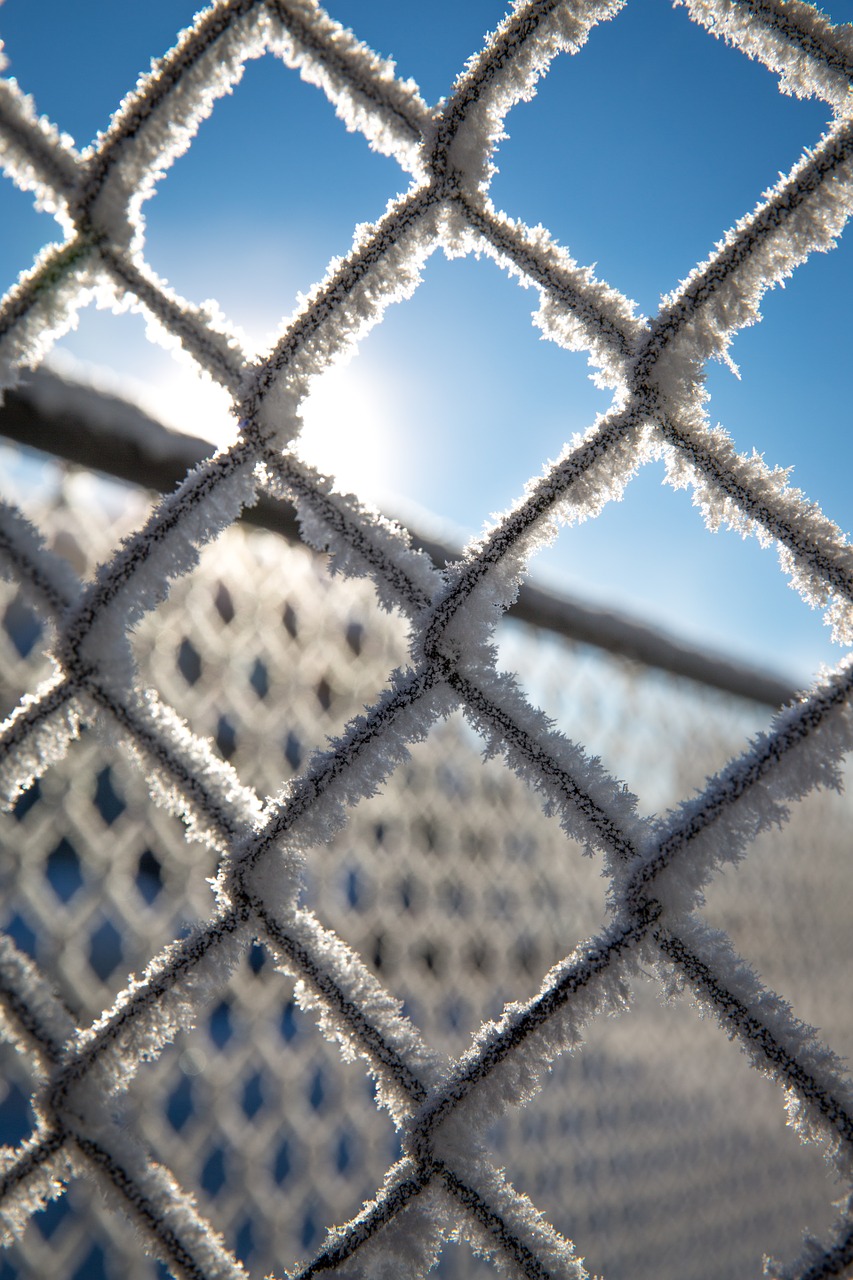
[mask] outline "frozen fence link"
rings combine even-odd
[[[778,833],[822,789],[837,789],[851,740],[852,667],[846,660],[788,706],[729,763],[715,758],[697,792],[653,819],[622,781],[624,756],[587,749],[577,708],[568,737],[496,666],[495,627],[516,596],[530,556],[564,522],[595,517],[651,458],[664,454],[671,484],[692,486],[711,529],[724,522],[777,546],[783,567],[807,602],[825,607],[840,639],[852,639],[853,559],[839,530],[763,461],[742,457],[704,415],[701,371],[757,313],[763,293],[814,252],[831,249],[853,206],[850,33],[799,2],[687,3],[691,16],[779,73],[786,91],[823,96],[837,115],[827,132],[648,319],[542,230],[496,211],[489,195],[492,153],[512,104],[531,95],[559,52],[579,53],[592,27],[617,13],[616,3],[520,0],[433,109],[416,88],[309,0],[220,0],[196,16],[86,151],[79,154],[12,81],[0,86],[0,145],[8,175],[57,218],[61,232],[0,303],[0,357],[5,387],[38,362],[90,300],[144,311],[156,339],[179,345],[229,393],[240,433],[123,533],[86,531],[71,501],[36,513],[39,530],[9,505],[0,508],[7,718],[0,731],[0,765],[11,851],[2,871],[9,904],[0,945],[0,1006],[11,1080],[33,1117],[0,1153],[0,1216],[11,1236],[51,1202],[90,1182],[139,1232],[133,1246],[93,1201],[71,1213],[95,1226],[135,1278],[153,1255],[175,1276],[207,1280],[256,1274],[259,1256],[280,1275],[420,1276],[437,1264],[454,1269],[449,1245],[464,1241],[489,1269],[539,1280],[587,1275],[579,1258],[608,1192],[600,1170],[574,1169],[573,1243],[514,1182],[525,1161],[500,1137],[547,1105],[555,1080],[569,1081],[559,1157],[542,1141],[554,1179],[582,1136],[594,1078],[611,1060],[591,1047],[607,1013],[638,1024],[650,969],[666,995],[685,990],[781,1089],[802,1139],[819,1143],[848,1188],[853,1164],[853,1092],[840,1059],[703,914],[717,871],[742,861],[769,832],[786,864]],[[534,323],[558,345],[587,351],[613,403],[457,561],[440,571],[402,528],[345,495],[291,452],[309,383],[419,286],[421,267],[438,247],[451,257],[484,252],[541,299]],[[361,226],[266,352],[248,359],[226,317],[178,298],[144,261],[144,204],[248,61],[269,51],[324,92],[347,127],[399,162],[410,184],[376,223]],[[331,585],[308,554],[232,528],[261,494],[294,502],[306,544],[329,554]],[[853,1232],[847,1212],[782,1271],[801,1280],[844,1275],[853,1263]],[[661,1271],[628,1213],[625,1244],[635,1274]],[[471,858],[441,829],[443,809],[469,810]],[[61,532],[96,569],[82,584],[49,542]],[[580,851],[597,856],[609,887],[593,891],[574,865]],[[28,1233],[12,1255],[37,1274],[46,1252]],[[283,1119],[272,1135],[251,1123],[275,1092]],[[729,1178],[715,1238],[720,1249],[740,1191]],[[631,1137],[628,1118],[614,1121],[613,1174]],[[63,1275],[80,1276],[80,1233],[62,1255]],[[695,716],[702,747],[713,738],[704,707]],[[480,935],[457,925],[477,902]],[[662,1120],[678,1108],[675,1089],[663,1093]],[[258,1222],[273,1242],[264,1252],[252,1240]],[[281,1192],[296,1164],[300,1192]]]

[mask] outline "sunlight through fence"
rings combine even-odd
[[[596,515],[646,460],[664,455],[673,485],[692,485],[706,518],[774,542],[795,587],[850,640],[851,552],[835,526],[757,457],[742,457],[704,415],[701,369],[755,313],[762,293],[812,252],[829,248],[851,209],[850,34],[801,3],[690,4],[691,15],[781,73],[789,90],[823,96],[837,114],[828,132],[648,321],[549,238],[497,212],[489,202],[490,158],[506,113],[563,49],[574,52],[618,4],[520,3],[435,108],[308,0],[226,0],[205,11],[132,94],[92,150],[79,155],[9,80],[0,95],[0,125],[10,174],[58,216],[64,232],[0,305],[0,355],[12,383],[95,296],[139,307],[231,393],[240,434],[149,513],[140,504],[124,541],[108,526],[101,546],[85,478],[32,524],[8,505],[0,513],[0,546],[10,580],[1,630],[11,711],[0,736],[0,774],[10,802],[0,994],[9,1041],[0,1213],[11,1235],[40,1214],[9,1265],[54,1275],[149,1274],[154,1263],[177,1276],[424,1274],[583,1275],[580,1256],[607,1275],[731,1275],[777,1252],[779,1273],[812,1279],[845,1273],[853,1260],[853,1226],[812,1147],[791,1144],[780,1105],[746,1061],[781,1085],[790,1120],[849,1184],[853,1094],[840,1060],[756,973],[755,964],[844,1048],[843,811],[810,794],[836,785],[851,733],[847,660],[762,729],[745,712],[670,685],[661,696],[612,667],[591,712],[589,655],[498,632],[503,662],[521,651],[520,679],[499,672],[492,638],[533,549],[564,523]],[[614,393],[613,405],[458,562],[439,571],[397,526],[340,494],[289,450],[309,381],[418,284],[420,267],[438,246],[452,255],[483,252],[542,295],[536,322],[558,344],[587,350]],[[174,296],[143,260],[141,204],[247,60],[269,50],[323,89],[347,123],[401,162],[412,183],[317,286],[266,356],[250,360],[220,320]],[[295,501],[307,543],[330,554],[329,567],[267,535],[227,529],[261,492]],[[646,999],[658,983],[668,996],[688,991],[710,1018]],[[670,727],[649,734],[650,707],[661,704]],[[130,1217],[139,1235],[129,1242],[112,1209]],[[763,919],[768,894],[782,911],[774,928]],[[820,1232],[797,1254],[802,1227]]]

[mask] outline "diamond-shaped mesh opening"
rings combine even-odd
[[[566,840],[556,821],[545,816],[536,800],[500,762],[477,760],[478,740],[457,716],[412,750],[411,761],[393,775],[380,795],[358,804],[345,831],[314,853],[306,869],[306,901],[349,943],[396,997],[430,1043],[448,1053],[460,1052],[483,1019],[498,1014],[506,1001],[526,996],[537,987],[543,973],[578,941],[599,929],[604,916],[604,892],[599,868]]]
[[[592,754],[601,756],[614,776],[628,780],[645,812],[660,813],[701,786],[758,732],[767,728],[772,720],[772,709],[745,698],[728,698],[690,678],[644,670],[641,664],[643,634],[633,637],[635,658],[580,642],[553,637],[540,643],[537,663],[530,663],[525,629],[511,619],[504,620],[498,633],[502,667],[514,673],[533,704],[546,709],[562,732],[581,740]],[[685,739],[681,728],[688,722],[702,728]],[[622,732],[626,714],[635,722],[632,734]],[[616,627],[610,641],[618,642]]]
[[[213,295],[229,316],[256,341],[263,340],[323,272],[331,256],[349,242],[355,222],[380,214],[397,175],[396,164],[370,150],[358,133],[346,139],[344,148],[334,147],[336,159],[326,159],[339,139],[340,126],[323,95],[282,66],[280,59],[268,56],[249,63],[234,96],[221,99],[146,210],[146,253],[153,267],[184,296],[199,300]],[[261,128],[247,137],[243,125],[247,109],[258,119],[298,120],[300,127],[276,133],[272,154],[269,133]],[[254,173],[249,204],[241,182],[223,190],[222,174],[229,171],[235,174]],[[307,224],[312,230],[308,240],[300,233]]]
[[[786,171],[826,125],[826,105],[813,101],[792,102],[779,94],[774,79],[760,62],[751,62],[691,22],[685,6],[673,7],[640,1],[592,31],[582,57],[557,59],[533,101],[515,106],[506,119],[507,140],[498,147],[493,197],[499,208],[511,207],[532,224],[540,220],[582,261],[595,261],[605,278],[617,282],[651,316],[659,305],[660,294],[675,286],[719,237],[720,231],[753,208],[762,191]],[[537,142],[555,121],[567,122],[555,131],[553,164],[536,164]],[[632,252],[621,230],[628,206],[635,232]],[[626,103],[637,104],[637,129],[624,128]],[[571,200],[565,198],[565,171],[587,176],[572,185]],[[725,112],[720,110],[720,86],[725,85]],[[673,169],[681,176],[677,185],[667,180]],[[634,52],[630,60],[618,55],[627,46]]]
[[[784,993],[803,1020],[819,1028],[821,1034],[843,1058],[850,1060],[853,1050],[853,1020],[843,988],[851,963],[847,908],[851,893],[850,868],[846,853],[849,842],[849,822],[846,798],[834,793],[816,793],[793,807],[783,840],[774,842],[769,835],[761,836],[742,865],[728,869],[708,887],[703,915],[712,927],[726,930],[740,954],[754,967],[769,987]]]
[[[715,411],[740,449],[756,448],[771,464],[793,467],[792,482],[808,493],[822,492],[822,509],[846,530],[850,528],[849,493],[843,480],[848,464],[849,437],[832,399],[832,381],[826,371],[844,366],[844,338],[830,318],[846,300],[853,275],[853,236],[843,233],[831,255],[815,255],[786,282],[786,289],[770,292],[762,307],[762,322],[739,333],[732,343],[732,355],[739,372],[738,378],[724,365],[709,366],[707,385]],[[821,467],[821,459],[834,458],[833,467]],[[805,421],[812,423],[807,433],[802,430]]]
[[[816,655],[833,666],[839,654],[818,612],[803,609],[778,571],[778,560],[773,550],[723,527],[713,540],[698,520],[690,491],[674,491],[664,482],[665,467],[653,461],[633,480],[622,501],[608,504],[598,518],[561,530],[556,543],[537,554],[534,564],[548,582],[564,583],[593,609],[613,610],[613,603],[650,622],[686,646],[717,652],[782,678],[791,692],[807,684]],[[529,688],[528,673],[520,671],[522,682]],[[775,710],[784,695],[769,704]],[[500,626],[512,625],[507,617]]]
[[[610,394],[592,385],[585,357],[530,338],[530,318],[538,300],[529,290],[514,288],[491,260],[451,259],[436,251],[424,265],[422,283],[407,304],[389,309],[382,323],[360,342],[357,358],[317,379],[315,392],[321,394],[326,380],[334,380],[334,415],[328,408],[314,425],[312,394],[306,401],[306,429],[295,448],[322,471],[338,476],[340,453],[369,448],[370,468],[348,461],[340,487],[349,487],[351,470],[368,492],[356,491],[385,510],[393,502],[417,505],[473,534],[493,512],[503,511],[520,496],[524,478],[536,474],[546,459],[555,457],[567,441],[610,405]],[[524,371],[515,370],[511,354],[521,340],[532,345]],[[470,502],[471,477],[476,474],[482,508],[473,513]],[[527,406],[531,382],[537,388],[538,412],[532,419]],[[401,422],[406,424],[407,451],[404,457],[396,448]],[[344,413],[352,426],[342,431],[339,422]],[[442,368],[440,380],[430,370]]]
[[[836,1189],[829,1169],[816,1148],[801,1145],[786,1124],[778,1089],[749,1070],[743,1058],[709,1021],[701,1020],[684,1004],[662,1005],[655,991],[644,982],[628,1016],[596,1021],[581,1052],[562,1058],[539,1095],[521,1110],[506,1115],[489,1135],[488,1145],[520,1191],[527,1193],[565,1235],[585,1239],[585,1263],[591,1274],[654,1276],[663,1265],[673,1274],[707,1275],[760,1274],[763,1255],[773,1250],[795,1252],[803,1231],[824,1232],[831,1226]],[[724,1188],[735,1188],[733,1204]]]
[[[249,955],[230,978],[229,997],[209,1007],[196,1029],[180,1036],[152,1068],[160,1107],[149,1106],[153,1080],[141,1076],[131,1090],[131,1111],[158,1157],[167,1161],[181,1183],[196,1194],[213,1223],[232,1241],[251,1223],[254,1248],[251,1265],[261,1274],[273,1268],[285,1249],[291,1257],[310,1252],[333,1222],[346,1220],[373,1191],[395,1149],[393,1126],[371,1103],[368,1085],[358,1067],[344,1065],[333,1048],[318,1035],[313,1019],[294,1006],[291,985],[266,961],[256,969]]]
[[[205,554],[199,574],[177,586],[169,601],[135,633],[134,646],[143,673],[193,726],[213,739],[220,753],[247,782],[254,782],[260,795],[277,790],[283,778],[299,771],[311,753],[376,695],[390,667],[404,656],[401,627],[395,618],[377,614],[374,594],[367,584],[344,585],[350,614],[341,617],[342,598],[312,557],[295,551],[285,575],[277,568],[278,538],[259,534],[247,539],[236,529],[231,536]],[[353,635],[366,636],[355,653]],[[293,678],[294,663],[302,672],[298,686]],[[209,581],[208,567],[222,577]]]
[[[178,937],[189,919],[205,914],[211,899],[205,879],[215,871],[215,855],[197,843],[188,843],[181,821],[159,809],[151,809],[145,779],[120,753],[110,753],[89,730],[62,759],[21,795],[10,813],[0,815],[0,846],[3,850],[4,930],[22,951],[37,958],[70,1005],[96,1015],[104,1006],[104,984],[113,995],[126,984],[129,972],[143,969],[154,948]]]

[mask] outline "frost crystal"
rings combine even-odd
[[[80,155],[11,80],[0,85],[0,143],[6,172],[59,220],[61,233],[0,303],[0,377],[5,387],[40,360],[88,302],[144,311],[153,339],[177,346],[229,392],[240,433],[235,445],[200,464],[82,587],[17,511],[0,508],[0,563],[56,635],[53,675],[21,700],[0,731],[0,778],[7,803],[63,756],[85,723],[129,752],[158,804],[180,815],[217,861],[212,913],[150,959],[90,1026],[78,1026],[36,966],[0,938],[0,1000],[4,1028],[38,1076],[37,1128],[16,1150],[2,1150],[0,1213],[9,1235],[81,1173],[92,1177],[174,1275],[235,1280],[247,1273],[181,1187],[116,1116],[131,1078],[213,1002],[254,938],[296,982],[296,998],[345,1057],[363,1064],[399,1133],[403,1152],[373,1196],[295,1275],[423,1276],[449,1241],[463,1241],[509,1276],[584,1277],[573,1247],[495,1167],[481,1137],[506,1108],[529,1102],[560,1055],[578,1053],[591,1018],[628,1009],[641,965],[656,967],[665,992],[684,987],[785,1091],[790,1118],[805,1139],[820,1141],[842,1178],[853,1172],[853,1094],[839,1060],[696,912],[704,884],[812,789],[838,785],[837,759],[852,748],[850,661],[823,678],[695,796],[659,820],[642,818],[632,792],[528,703],[512,677],[495,671],[494,627],[515,596],[532,552],[565,522],[593,519],[651,457],[665,456],[669,483],[689,487],[710,528],[725,523],[777,546],[783,567],[807,602],[823,606],[840,639],[853,640],[853,559],[842,534],[778,472],[736,452],[723,429],[708,424],[701,373],[709,357],[725,357],[734,331],[758,320],[761,296],[813,253],[829,250],[853,209],[853,126],[848,115],[853,39],[800,0],[684,0],[693,18],[780,74],[785,92],[823,96],[837,114],[827,133],[649,319],[539,228],[497,212],[489,196],[493,152],[512,104],[530,96],[556,56],[580,50],[593,26],[619,11],[615,0],[520,0],[436,106],[310,0],[216,0],[137,84],[91,149]],[[306,869],[317,847],[347,826],[348,809],[377,792],[433,727],[460,707],[489,755],[500,754],[586,852],[601,854],[610,886],[607,925],[546,971],[536,992],[483,1025],[455,1063],[434,1052],[361,957],[305,905]],[[407,534],[307,467],[292,450],[309,384],[418,287],[422,266],[438,246],[451,257],[484,252],[539,299],[533,323],[558,346],[587,352],[612,405],[443,573],[412,547]],[[140,689],[129,633],[196,567],[200,552],[263,493],[293,499],[306,541],[329,554],[332,573],[372,579],[382,605],[406,616],[411,646],[373,703],[312,754],[296,778],[263,802],[155,691]],[[346,126],[398,161],[412,181],[378,222],[357,227],[351,245],[284,323],[271,350],[250,363],[216,304],[191,305],[173,294],[144,261],[143,206],[220,97],[238,84],[247,61],[269,51],[327,95]],[[796,1275],[836,1276],[853,1261],[853,1227],[845,1211],[830,1244],[808,1243]]]

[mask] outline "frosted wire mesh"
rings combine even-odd
[[[311,899],[327,920],[393,988],[430,1042],[452,1055],[507,997],[523,998],[571,938],[594,932],[604,917],[604,884],[576,845],[567,864],[565,837],[527,789],[496,761],[483,766],[475,738],[457,718],[442,726],[374,799],[357,807],[346,830],[311,863]],[[371,1193],[397,1143],[392,1124],[369,1104],[362,1072],[347,1070],[293,1004],[292,992],[257,945],[191,1034],[136,1079],[131,1092],[135,1119],[153,1150],[204,1203],[206,1212],[260,1275],[300,1252]],[[314,557],[271,536],[230,530],[134,640],[142,671],[261,790],[297,768],[312,741],[371,698],[405,641],[397,621],[378,612],[367,584],[332,582]],[[87,735],[3,821],[5,929],[53,975],[78,1017],[92,1017],[156,946],[211,909],[208,877],[216,868],[203,846],[187,845],[179,822],[149,807],[145,780]],[[664,778],[675,797],[726,758],[759,717],[733,700],[586,650],[567,651],[520,627],[505,642],[507,664],[537,670],[554,715],[579,717],[613,764],[638,777],[651,750],[650,786]],[[551,1215],[602,1212],[602,1187],[590,1188],[588,1162],[614,1158],[598,1122],[581,1158],[566,1141],[567,1099],[578,1110],[578,1080],[550,1084],[531,1133],[526,1111],[510,1118],[490,1140],[527,1190],[541,1185]],[[67,1256],[67,1274],[92,1258],[93,1240],[118,1275],[151,1272],[117,1219],[110,1220],[97,1202],[55,1219],[43,1214],[9,1257],[37,1275]],[[114,524],[92,527],[99,491],[72,474],[54,508],[37,514],[51,544],[79,566],[95,562],[119,535]],[[769,1098],[763,1107],[774,1136],[756,1145],[749,1168],[756,1185],[773,1185],[775,1241],[784,1231],[792,1197],[802,1197],[802,1171],[781,1177],[790,1158],[778,1109]],[[44,644],[37,619],[10,582],[3,598],[4,670],[19,674],[9,702],[31,681]],[[622,1174],[607,1179],[619,1193],[608,1210],[610,1253],[624,1269],[636,1244],[619,1223],[630,1181]],[[607,1106],[662,1108],[656,1089],[608,1079]],[[625,1047],[604,1046],[585,1085],[594,1116],[605,1096],[596,1075],[625,1066]],[[4,1115],[9,1131],[25,1115],[26,1078],[11,1061]],[[692,1148],[696,1128],[672,1117],[660,1136],[668,1160],[684,1174],[673,1138]],[[726,1147],[704,1134],[702,1191],[713,1187]],[[824,1218],[831,1194],[817,1160],[808,1183]],[[740,1227],[737,1252],[761,1254],[754,1230]],[[641,1061],[652,1053],[656,1010],[649,1006]],[[638,757],[629,728],[641,704],[645,722]],[[685,1255],[685,1240],[668,1229],[667,1247]],[[464,1256],[452,1270],[467,1274]]]
[[[549,238],[497,213],[488,199],[489,157],[506,112],[562,50],[575,51],[615,5],[520,4],[435,109],[312,4],[239,1],[209,8],[131,96],[93,150],[78,155],[10,81],[3,84],[0,117],[11,176],[59,216],[65,235],[2,302],[0,348],[8,373],[39,358],[93,295],[138,305],[232,393],[239,441],[190,474],[81,585],[62,551],[90,552],[88,523],[3,509],[0,542],[12,584],[1,632],[17,701],[0,740],[15,884],[0,963],[12,1089],[32,1102],[32,1130],[3,1152],[2,1215],[11,1235],[48,1204],[15,1256],[36,1274],[144,1273],[146,1252],[177,1276],[422,1274],[434,1263],[446,1273],[581,1276],[580,1254],[608,1274],[734,1274],[775,1249],[791,1276],[843,1275],[853,1260],[853,1224],[819,1157],[849,1185],[853,1097],[840,1061],[749,966],[753,962],[844,1048],[845,930],[837,927],[842,810],[813,805],[815,789],[834,785],[849,742],[850,664],[843,662],[683,804],[655,819],[618,780],[622,759],[585,753],[583,719],[568,702],[564,737],[496,667],[490,638],[533,548],[561,521],[595,514],[648,458],[665,455],[672,483],[694,485],[708,518],[778,542],[783,566],[807,600],[827,608],[840,639],[850,639],[851,556],[838,530],[757,458],[741,458],[705,418],[698,375],[735,329],[753,318],[762,291],[840,231],[851,200],[850,34],[800,3],[693,4],[690,14],[781,73],[789,91],[821,95],[836,112],[831,129],[648,322]],[[405,536],[298,461],[289,448],[309,379],[417,285],[419,268],[438,245],[455,254],[483,251],[542,294],[537,321],[550,339],[587,350],[614,391],[613,406],[460,562],[439,573]],[[142,258],[141,203],[246,60],[270,49],[322,87],[343,117],[411,174],[411,186],[318,285],[268,354],[249,361],[222,321],[172,295]],[[312,559],[225,530],[261,489],[296,500],[305,536],[351,583],[327,582]],[[748,906],[796,883],[786,922],[808,945],[778,949]],[[781,1087],[804,1148],[784,1128],[778,1088],[767,1089],[711,1020]],[[54,656],[40,683],[26,662],[45,626],[55,626]],[[672,996],[686,988],[710,1017],[647,999],[658,986]],[[287,598],[269,589],[269,557],[287,568]],[[715,873],[750,850],[749,863],[706,890]],[[124,1210],[140,1234],[132,1243],[111,1210]],[[703,751],[713,752],[707,712],[698,714]],[[785,839],[775,830],[799,800]],[[797,1253],[804,1225],[820,1232]],[[377,614],[373,589],[397,621]]]

